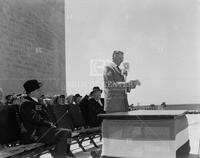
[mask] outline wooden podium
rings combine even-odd
[[[103,139],[102,140],[102,158],[187,158],[189,154],[190,148],[188,134],[188,122],[185,113],[187,111],[181,110],[135,110],[137,111],[115,113],[103,114],[98,116],[103,119],[102,128]]]

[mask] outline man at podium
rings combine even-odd
[[[127,93],[129,92],[137,86],[135,85],[140,85],[140,82],[137,80],[126,82],[126,77],[128,73],[129,72],[125,69],[122,71],[119,67],[122,62],[123,62],[124,58],[124,53],[121,51],[114,51],[112,57],[112,63],[111,63],[105,67],[103,76],[104,80],[104,84],[105,102],[104,111],[105,109],[106,113],[117,112],[127,112],[128,110],[128,106]]]

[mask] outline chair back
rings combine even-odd
[[[20,127],[18,122],[17,113],[19,108],[18,105],[11,105],[9,106],[5,106],[0,109],[0,144],[7,144],[12,143],[16,141],[20,140]]]

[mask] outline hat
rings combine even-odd
[[[74,98],[82,97],[80,94],[76,94],[75,93]]]
[[[58,97],[62,98],[65,98],[65,95],[62,94]]]
[[[93,87],[93,91],[90,92],[90,96],[91,95],[95,92],[100,91],[102,94],[102,90],[97,86],[95,87]]]
[[[34,79],[33,80],[29,80],[24,83],[23,86],[27,94],[31,92],[37,90],[35,89],[39,89],[42,85],[42,83]]]

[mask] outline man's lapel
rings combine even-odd
[[[116,65],[112,63],[112,66],[114,70],[115,71],[122,76],[123,76],[120,69],[118,69]]]

